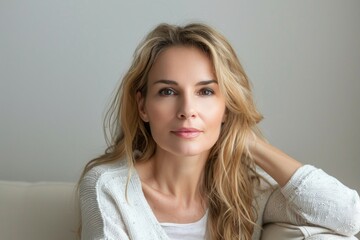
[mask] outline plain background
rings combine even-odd
[[[65,0],[0,0],[0,179],[24,181],[77,181],[84,164],[104,151],[105,145],[102,129],[103,116],[113,90],[129,66],[134,49],[147,32],[160,22],[180,24],[196,21],[208,23],[224,34],[233,45],[253,85],[256,102],[265,118],[261,125],[264,133],[271,143],[304,163],[310,163],[324,170],[359,192],[360,188],[360,126],[360,0],[316,0],[290,1],[286,0],[266,1],[162,0],[136,0],[132,1],[112,0],[105,1]]]

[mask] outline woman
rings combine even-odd
[[[266,224],[279,222],[299,226],[319,227],[328,233],[349,236],[355,234],[360,228],[360,208],[359,197],[355,191],[349,189],[322,171],[311,166],[303,165],[262,140],[256,124],[263,118],[254,105],[249,81],[232,48],[223,36],[208,26],[201,24],[190,24],[183,27],[161,24],[151,31],[137,49],[131,66],[121,83],[107,116],[111,138],[106,153],[87,164],[79,184],[82,219],[82,239],[260,239],[262,228]]]

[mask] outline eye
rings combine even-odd
[[[159,91],[159,95],[164,96],[169,96],[174,95],[177,93],[171,88],[164,88]]]
[[[214,91],[212,89],[208,88],[204,88],[199,91],[199,95],[209,96],[214,94]]]

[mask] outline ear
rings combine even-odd
[[[139,90],[136,94],[136,98],[138,110],[140,118],[145,122],[149,122],[148,116],[145,110],[145,99],[142,95],[140,91]]]

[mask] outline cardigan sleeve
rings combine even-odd
[[[79,195],[82,227],[81,232],[81,239],[92,240],[116,240],[114,239],[128,240],[129,238],[125,230],[123,222],[119,217],[118,210],[111,197],[103,192],[101,188],[98,189],[99,181],[94,172],[86,174],[82,180],[79,187]]]
[[[263,214],[263,219],[264,223],[270,223],[279,222],[288,223],[296,225],[311,225],[323,227],[329,229],[335,233],[347,236],[355,235],[360,229],[360,203],[359,196],[356,191],[345,186],[336,179],[330,176],[321,170],[309,165],[304,165],[296,171],[287,184],[281,188],[276,188],[269,198]]]

